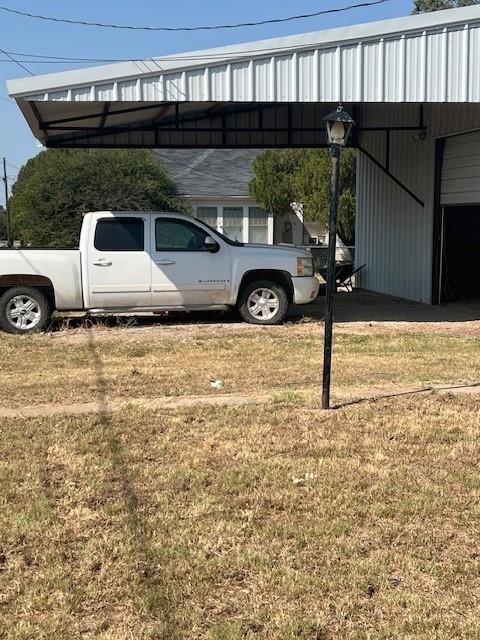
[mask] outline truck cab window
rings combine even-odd
[[[155,231],[156,251],[200,251],[204,250],[205,240],[208,234],[204,231],[195,225],[179,219],[169,219],[157,218],[155,222]]]
[[[144,251],[144,223],[143,219],[122,217],[123,218],[106,218],[98,220],[95,231],[94,246],[98,251],[115,252],[125,251],[126,252],[140,252]]]

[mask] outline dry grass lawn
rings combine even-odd
[[[0,333],[0,367],[2,378],[0,390],[0,407],[20,407],[26,404],[83,402],[97,399],[100,394],[108,398],[169,396],[215,393],[208,381],[219,378],[225,382],[225,392],[282,391],[317,388],[322,367],[323,351],[322,323],[310,322],[267,328],[233,324],[228,325],[134,328],[75,330],[41,335],[22,339]],[[361,333],[337,332],[334,357],[334,400],[344,400],[379,391],[443,383],[472,383],[480,381],[480,339],[475,335],[400,332],[386,328],[384,332]]]
[[[438,640],[480,637],[478,607],[480,600],[480,482],[478,474],[480,409],[478,399],[431,396],[355,406],[326,415],[300,403],[271,403],[260,406],[155,413],[128,410],[116,415],[3,422],[0,434],[0,637],[5,640],[148,639],[262,640],[393,639],[404,638]]]
[[[322,356],[321,324],[314,322],[262,329],[239,325],[71,330],[24,339],[0,334],[0,407],[101,400],[215,393],[208,380],[223,378],[226,393],[264,391],[272,400],[238,407],[194,407],[179,409],[145,409],[131,405],[119,412],[94,415],[4,419],[0,423],[0,640],[447,640],[480,638],[480,474],[480,396],[417,396],[352,404],[333,412],[320,412],[317,405]],[[414,385],[477,383],[480,379],[480,340],[474,335],[403,332],[375,328],[374,333],[337,332],[334,360],[334,397],[338,401]]]

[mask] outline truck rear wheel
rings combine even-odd
[[[288,299],[287,294],[282,286],[270,281],[257,281],[249,284],[241,292],[238,306],[239,312],[244,321],[255,324],[268,325],[273,325],[281,323],[285,317],[288,310]]]
[[[51,317],[51,313],[49,301],[41,290],[35,288],[18,286],[7,290],[0,298],[0,328],[9,333],[16,334],[27,334],[42,331],[47,325]]]

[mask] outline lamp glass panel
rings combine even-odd
[[[345,124],[340,121],[335,121],[331,127],[331,142],[335,144],[344,144],[346,136],[345,135]]]

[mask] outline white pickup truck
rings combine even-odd
[[[121,312],[176,310],[188,311],[237,309],[245,321],[258,324],[277,324],[283,320],[291,303],[306,304],[314,300],[318,293],[319,284],[313,273],[313,259],[308,252],[294,247],[245,244],[232,241],[204,223],[189,216],[175,213],[111,212],[91,212],[84,216],[79,249],[44,249],[28,248],[0,250],[0,327],[7,332],[24,334],[45,329],[53,311],[85,311],[91,314]]]

